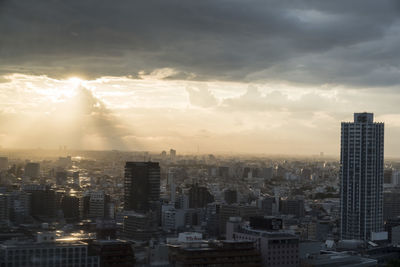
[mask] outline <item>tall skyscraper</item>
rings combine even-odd
[[[160,168],[158,162],[126,162],[125,168],[124,195],[124,210],[133,210],[141,213],[145,213],[153,209],[153,205],[160,201]]]
[[[373,123],[373,113],[354,113],[354,122],[342,122],[341,127],[341,177],[340,181],[341,189],[341,239],[351,239],[366,240],[370,238],[372,232],[378,232],[383,231],[383,182],[384,160],[384,123]]]

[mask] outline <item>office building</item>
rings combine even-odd
[[[132,210],[143,213],[156,209],[157,204],[160,198],[160,168],[158,162],[126,162],[125,169],[124,192],[124,210]]]
[[[354,122],[342,122],[341,127],[341,156],[340,160],[341,166],[340,178],[341,194],[341,239],[351,239],[366,240],[370,239],[372,232],[379,232],[383,230],[383,184],[384,150],[384,123],[374,123],[372,113],[354,113]]]

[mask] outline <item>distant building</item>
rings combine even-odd
[[[66,184],[67,183],[67,179],[68,175],[67,171],[57,171],[56,174],[56,185],[61,186]]]
[[[170,149],[170,159],[173,160],[176,158],[176,150],[172,149]]]
[[[24,174],[24,176],[31,178],[39,178],[40,176],[40,165],[41,164],[37,163],[30,162],[25,165]]]
[[[8,163],[9,165],[8,158],[6,157],[0,157],[0,171],[3,171],[8,170]]]
[[[246,205],[233,204],[231,205],[221,205],[219,211],[219,228],[220,234],[225,234],[226,228],[226,224],[230,217],[241,217],[244,219],[248,219],[251,217],[257,216],[262,214],[262,211],[257,208],[258,207]]]
[[[391,169],[385,169],[384,172],[384,183],[387,184],[392,184],[392,182],[393,170]]]
[[[189,208],[202,208],[206,207],[208,203],[210,203],[214,202],[214,198],[212,194],[210,193],[206,187],[199,186],[196,184],[190,187],[189,192]]]
[[[341,195],[341,239],[351,239],[366,240],[370,239],[372,232],[379,232],[383,230],[383,209],[384,139],[384,123],[374,123],[372,113],[354,113],[354,122],[342,122],[341,127],[341,157],[340,161],[341,165],[340,175]]]
[[[77,172],[73,172],[73,182],[76,186],[80,186],[80,175],[79,171],[75,171]]]
[[[114,217],[113,215],[109,214],[108,207],[109,202],[110,204],[110,196],[106,194],[102,191],[89,191],[84,193],[84,195],[81,200],[83,218],[88,219],[98,219]]]
[[[9,197],[10,217],[11,221],[16,224],[20,224],[22,223],[30,216],[31,212],[31,194],[23,191],[14,191],[10,193],[9,192]]]
[[[126,162],[125,168],[124,195],[124,210],[133,210],[137,212],[145,213],[153,209],[155,204],[160,200],[160,170],[159,163],[155,162]]]
[[[0,194],[0,223],[6,223],[9,221],[10,217],[10,211],[9,207],[10,199],[9,195],[5,194]]]

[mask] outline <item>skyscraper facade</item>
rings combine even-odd
[[[155,203],[159,202],[160,196],[160,168],[158,162],[126,162],[125,168],[124,195],[124,210],[133,210],[137,212],[144,213],[150,211]]]
[[[341,127],[341,156],[340,160],[341,164],[340,180],[341,192],[341,239],[351,239],[366,240],[370,238],[372,232],[378,232],[383,231],[383,181],[384,159],[384,123],[374,123],[372,113],[354,113],[354,122],[342,122]]]

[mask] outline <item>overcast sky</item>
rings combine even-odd
[[[322,151],[329,154],[339,154],[340,120],[352,120],[352,112],[367,111],[374,112],[377,120],[386,122],[386,155],[400,156],[400,107],[399,85],[400,43],[400,1],[273,1],[175,0],[117,1],[48,0],[40,1],[20,0],[16,1],[0,0],[0,137],[2,147],[39,147],[49,148],[64,144],[74,148],[162,150],[172,147],[185,152],[195,152],[199,146],[201,152],[236,152],[278,154],[316,154]],[[79,77],[81,81],[70,77]]]

